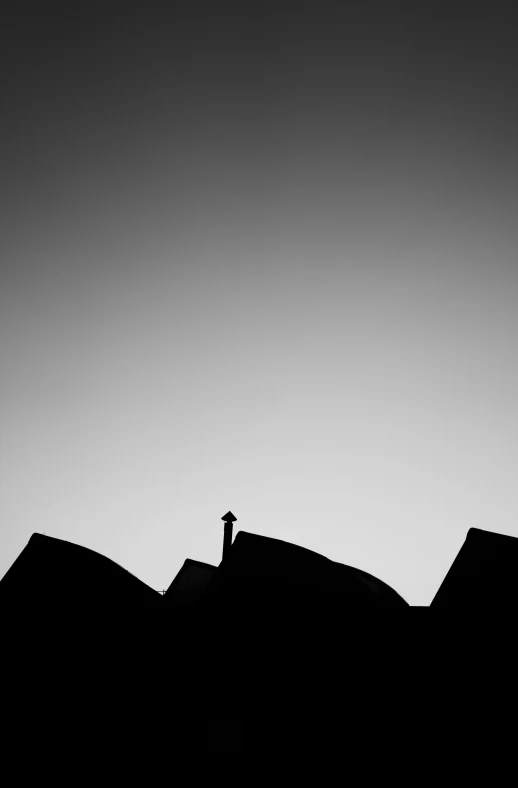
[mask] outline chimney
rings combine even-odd
[[[229,554],[232,542],[233,522],[237,519],[230,510],[229,512],[221,518],[225,522],[224,531],[223,554],[223,563]]]

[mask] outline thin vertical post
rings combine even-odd
[[[233,522],[235,522],[237,518],[230,511],[221,518],[225,523],[224,528],[223,553],[223,563],[229,555],[232,542],[233,528]]]

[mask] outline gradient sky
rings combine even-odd
[[[518,334],[518,207],[517,33],[508,4],[339,2],[218,3],[136,4],[114,0],[81,4],[19,3],[4,13],[1,35],[0,300],[0,578],[36,531],[87,546],[111,558],[157,590],[167,588],[187,556],[217,565],[221,558],[224,513],[231,508],[241,529],[295,542],[335,560],[370,572],[391,585],[413,605],[429,605],[471,526],[518,536],[518,376],[515,345]]]

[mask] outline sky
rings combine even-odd
[[[239,529],[293,542],[383,579],[413,605],[429,605],[471,526],[518,537],[518,370],[518,221],[517,30],[510,3],[373,2],[219,3],[43,2],[6,5],[1,28],[0,244],[0,578],[37,531],[105,554],[157,590],[167,588],[187,557],[218,565],[223,545],[223,515],[231,508]]]

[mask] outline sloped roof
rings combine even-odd
[[[27,610],[45,609],[58,611],[67,607],[84,608],[91,610],[120,610],[138,605],[159,605],[162,600],[161,595],[110,559],[88,548],[34,532],[28,543],[0,582],[0,600],[2,604]]]
[[[228,559],[220,565],[220,570],[208,587],[207,593],[232,594],[237,605],[241,600],[256,598],[257,604],[267,604],[268,597],[277,604],[291,596],[293,604],[305,599],[305,605],[311,598],[317,603],[337,604],[360,607],[408,607],[408,603],[392,588],[381,580],[359,569],[335,562],[311,550],[280,540],[240,531],[237,535],[231,548]]]
[[[460,550],[431,603],[431,607],[456,607],[480,609],[486,607],[497,610],[500,606],[518,605],[518,538],[471,527]]]
[[[185,606],[189,606],[202,596],[208,584],[212,580],[218,568],[204,562],[186,559],[180,570],[167,590],[164,596],[164,602],[168,605],[178,607]]]

